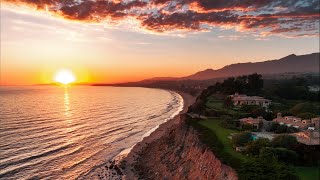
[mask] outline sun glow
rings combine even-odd
[[[62,69],[64,70],[60,70],[57,72],[56,73],[54,77],[55,82],[61,83],[64,84],[69,84],[75,82],[76,79],[73,73],[71,73],[73,72],[67,69]]]

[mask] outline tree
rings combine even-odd
[[[288,135],[279,135],[275,137],[272,141],[272,146],[275,147],[281,147],[289,149],[294,149],[298,144],[296,137]]]
[[[233,106],[234,105],[232,100],[230,96],[229,96],[225,98],[224,101],[224,107],[228,108],[232,108]]]
[[[247,131],[252,131],[257,129],[251,124],[243,124],[241,127],[242,130]]]
[[[278,159],[277,158],[275,155],[275,153],[274,153],[272,148],[268,147],[264,147],[260,149],[259,154],[259,159],[263,161],[268,161],[272,162]]]
[[[292,108],[289,110],[295,115],[303,113],[317,113],[318,111],[317,107],[312,103],[308,102],[303,102],[305,103],[300,103],[296,105]]]
[[[260,138],[255,141],[248,142],[247,146],[246,147],[246,153],[247,153],[251,155],[259,155],[260,151],[260,149],[261,149],[265,147],[270,147],[271,145],[271,143],[269,139],[265,138]]]
[[[266,83],[265,94],[266,94],[271,97],[274,97],[282,99],[295,100],[300,100],[319,101],[320,99],[319,92],[310,92],[308,86],[319,83],[319,81],[318,76],[317,78],[313,80],[308,82],[308,78],[294,78],[290,79],[272,80],[267,80]]]
[[[259,93],[263,87],[263,83],[262,76],[263,75],[255,73],[248,76],[248,83],[249,91],[255,94]]]
[[[264,116],[262,115],[264,115],[266,111],[265,108],[261,107],[257,107],[253,109],[252,109],[251,113],[252,117]]]
[[[300,165],[305,166],[319,166],[320,164],[320,146],[314,146],[306,145],[301,143],[297,143],[299,144],[293,149],[299,156],[299,160],[296,162]]]
[[[287,110],[281,112],[282,116],[293,116],[293,113],[289,111],[285,111]]]
[[[237,127],[236,121],[231,117],[229,116],[223,115],[219,118],[222,119],[222,127],[232,129],[236,129]]]
[[[279,161],[280,161],[291,164],[295,164],[298,159],[298,155],[295,151],[289,150],[285,148],[273,148],[274,152],[274,153]]]
[[[298,115],[296,116],[302,119],[309,119],[317,117],[317,115],[313,113],[307,112],[303,113],[296,114]]]
[[[251,74],[253,75],[245,76],[240,76],[236,78],[232,77],[225,79],[222,83],[218,82],[214,85],[209,87],[203,91],[202,92],[198,98],[204,100],[211,95],[216,93],[219,92],[228,95],[236,93],[235,92],[255,95],[260,93],[263,86],[263,84],[262,75],[256,74]]]
[[[238,169],[239,179],[255,180],[258,179],[256,180],[285,179],[296,180],[298,179],[293,168],[284,164],[284,163],[279,162],[271,149],[267,148],[262,148],[261,152],[257,158],[252,158],[245,161],[241,164],[243,165]]]
[[[287,128],[287,133],[297,133],[299,130],[296,128],[291,126]]]
[[[262,115],[264,119],[268,121],[272,121],[275,117],[273,113],[271,112],[267,112],[265,111]]]
[[[281,124],[274,122],[270,122],[272,123],[268,125],[266,129],[266,131],[270,132],[274,132],[280,125]]]
[[[295,151],[289,150],[285,148],[277,147],[278,148],[267,147],[263,147],[265,148],[261,148],[259,155],[260,158],[275,158],[279,161],[284,162],[289,164],[293,164],[296,163],[297,159],[298,159],[298,155]]]
[[[252,136],[251,132],[246,131],[244,132],[243,132],[236,134],[232,137],[232,141],[234,145],[239,146],[245,146],[245,144],[252,140]]]
[[[258,107],[259,106],[253,105],[248,105],[245,104],[241,105],[241,106],[240,110],[244,112],[250,112],[250,114],[252,110]]]
[[[279,125],[275,131],[273,132],[278,133],[286,133],[288,128],[286,125]]]

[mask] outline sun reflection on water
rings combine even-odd
[[[67,85],[64,89],[64,103],[65,113],[64,113],[66,117],[70,117],[70,106],[69,91]]]
[[[77,128],[73,125],[73,119],[72,121],[71,115],[72,115],[70,111],[70,99],[69,90],[70,92],[69,86],[65,86],[64,89],[64,109],[65,123],[65,127],[64,129],[66,134],[68,135],[67,138],[64,139],[66,143],[71,144],[75,142],[75,138],[69,133],[72,132]]]

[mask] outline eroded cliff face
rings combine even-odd
[[[210,179],[223,180],[225,179],[230,180],[234,180],[238,179],[235,170],[221,162],[205,145],[200,142],[196,130],[182,122],[180,124],[176,125],[169,130],[167,134],[163,136],[159,139],[148,144],[141,150],[134,164],[133,164],[135,173],[139,178],[148,179],[200,179]]]

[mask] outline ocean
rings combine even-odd
[[[164,90],[144,88],[85,86],[30,86],[26,87],[0,87],[0,179],[26,179],[30,178],[51,179],[74,179],[87,173],[93,168],[110,160],[123,151],[132,147],[157,126],[175,116],[183,109],[183,99],[178,93]]]

